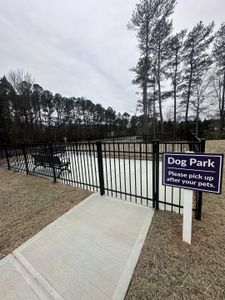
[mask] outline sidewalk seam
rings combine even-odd
[[[10,259],[12,263],[27,283],[41,300],[46,299],[63,300],[63,298],[48,282],[40,273],[36,271],[32,265],[18,252],[18,253],[13,252],[11,255]]]

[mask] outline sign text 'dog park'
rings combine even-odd
[[[221,193],[222,178],[223,158],[223,154],[205,154],[183,153],[163,153],[163,184],[171,186],[178,187],[207,192],[217,193]]]

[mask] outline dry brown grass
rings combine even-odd
[[[53,184],[52,182],[45,179],[29,176],[11,171],[0,169],[0,258],[5,256],[50,223],[87,197],[90,193],[89,191],[60,184]]]
[[[143,248],[125,300],[134,299],[220,299],[225,299],[225,196],[225,179],[223,182],[223,195],[216,195],[205,193],[203,197],[203,210],[201,222],[193,220],[193,234],[192,245],[190,246],[181,241],[182,235],[182,217],[175,214],[164,212],[157,212],[154,217],[152,225],[147,237]],[[210,152],[225,153],[225,140],[219,141],[208,141],[206,151]],[[223,174],[225,177],[225,169]]]

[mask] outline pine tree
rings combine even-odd
[[[43,115],[45,119],[45,121],[49,128],[51,127],[52,123],[52,117],[54,110],[53,94],[49,91],[48,90],[44,90],[41,96],[41,101],[44,114]]]
[[[167,78],[171,80],[172,87],[173,105],[173,118],[174,122],[173,129],[173,137],[175,138],[176,134],[177,114],[177,98],[179,98],[180,85],[181,85],[182,81],[182,77],[183,49],[183,42],[187,31],[186,30],[182,30],[182,31],[172,36],[167,40],[167,44],[166,46],[168,50],[167,52],[168,58],[168,62],[166,66],[166,71],[165,71]]]
[[[57,124],[59,127],[60,123],[61,125],[63,112],[64,107],[64,103],[62,95],[58,93],[57,92],[54,96],[53,103],[54,101],[54,107],[56,111],[57,115],[56,117],[57,119]]]
[[[158,7],[160,2],[156,0],[141,0],[136,6],[136,8],[133,13],[131,20],[128,25],[128,29],[135,30],[137,33],[138,45],[140,53],[140,58],[138,63],[135,69],[133,69],[137,74],[141,74],[140,80],[138,80],[138,84],[142,90],[142,100],[144,119],[144,127],[143,132],[146,136],[148,132],[148,124],[147,107],[148,81],[149,71],[150,49],[149,44],[151,33],[155,18],[155,14],[157,14]]]
[[[220,118],[220,124],[222,133],[224,131],[225,119],[225,23],[223,23],[218,31],[217,30],[213,51],[213,56],[217,66],[217,76],[219,79],[219,83],[216,90],[219,102]]]
[[[32,105],[33,108],[36,125],[36,126],[40,125],[38,126],[42,127],[42,110],[41,97],[43,92],[43,88],[39,85],[37,84],[33,84],[33,88],[31,97]]]
[[[142,91],[142,100],[144,119],[144,134],[147,135],[148,131],[148,100],[149,78],[151,75],[151,62],[157,60],[156,76],[157,76],[156,81],[158,89],[158,96],[160,115],[161,121],[163,121],[162,104],[162,94],[161,90],[162,72],[162,65],[164,58],[163,53],[164,49],[164,42],[171,32],[172,26],[172,22],[168,20],[169,16],[172,14],[175,4],[175,0],[141,0],[136,6],[136,8],[133,13],[130,23],[128,24],[128,28],[136,31],[137,33],[138,45],[140,53],[140,57],[137,65],[133,70],[138,74],[134,83],[139,85]]]
[[[183,56],[184,60],[184,67],[183,86],[182,84],[183,92],[182,96],[183,98],[182,103],[185,107],[185,123],[187,128],[187,121],[188,123],[190,101],[196,87],[199,81],[202,77],[207,68],[211,65],[212,62],[210,57],[209,50],[210,45],[212,42],[214,37],[212,33],[213,32],[214,24],[213,22],[206,27],[201,20],[188,34],[186,39],[184,43],[184,52]]]
[[[214,104],[212,100],[212,90],[211,85],[212,79],[211,70],[210,70],[206,68],[204,73],[198,80],[193,93],[193,96],[190,102],[190,109],[192,113],[193,111],[193,116],[195,120],[195,132],[196,136],[198,136],[199,130],[199,124],[200,118],[203,114],[207,117],[210,117],[212,111],[216,111],[213,108]]]
[[[15,96],[15,92],[12,86],[7,79],[5,75],[0,80],[0,143],[4,143],[9,142],[9,133],[12,122],[12,103],[13,99]]]
[[[150,45],[153,57],[154,57],[156,62],[155,69],[155,75],[157,87],[158,102],[161,125],[162,134],[164,133],[163,124],[163,101],[168,96],[167,92],[162,92],[162,83],[165,78],[166,67],[166,63],[168,59],[168,40],[172,31],[172,22],[169,18],[173,12],[175,5],[175,1],[171,0],[169,1],[164,1],[161,7],[161,16],[155,21],[155,25],[151,36]]]

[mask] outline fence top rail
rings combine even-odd
[[[201,144],[201,140],[196,141],[198,140],[194,141],[159,141],[159,144],[179,144],[180,146],[180,144],[184,145],[182,144],[186,145],[184,144],[188,145],[186,144],[190,145],[188,144],[192,145]]]
[[[49,146],[49,145],[54,143],[19,143],[17,144],[0,144],[0,147],[22,147],[26,146],[24,147],[31,146]],[[53,144],[55,145],[62,145],[63,143],[62,144],[58,143],[58,144]]]
[[[106,145],[108,144],[113,145],[117,144],[115,145],[127,144],[134,145],[134,144],[138,145],[142,144],[143,145],[147,144],[151,145],[153,143],[157,141],[160,145],[168,144],[181,145],[192,145],[201,144],[201,139],[194,141],[162,141],[158,140],[150,141],[132,141],[134,142],[128,141],[98,141],[80,142],[54,143],[41,143],[13,144],[1,144],[0,147],[27,147],[44,146],[48,146],[52,145],[53,147],[57,147],[57,146],[61,147],[64,146],[64,147],[72,145],[87,145],[99,143]]]
[[[103,144],[152,144],[152,143],[157,141],[158,142],[160,143],[158,144],[198,144],[202,141],[166,141],[154,140],[152,141],[132,141],[134,142],[126,141],[121,141],[123,142],[117,141],[108,141],[110,142],[103,141],[99,141]]]

